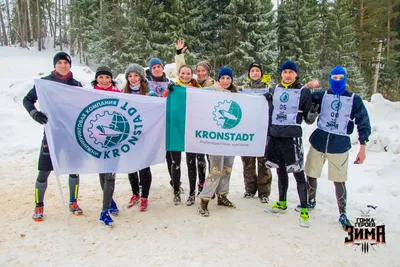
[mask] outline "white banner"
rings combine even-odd
[[[240,94],[209,91],[198,89],[186,89],[186,112],[185,135],[185,151],[190,152],[203,153],[215,155],[238,156],[264,156],[266,142],[268,122],[268,104],[264,96],[259,96]]]
[[[166,110],[165,99],[154,97],[102,91],[70,86],[41,79],[34,79],[41,110],[48,116],[48,123],[44,126],[54,169],[57,175],[75,173],[81,174],[96,173],[131,173],[152,165],[165,162],[165,116]]]

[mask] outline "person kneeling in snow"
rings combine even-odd
[[[308,152],[305,166],[305,170],[308,180],[308,190],[309,200],[307,205],[309,210],[314,209],[316,205],[317,178],[321,177],[321,172],[326,159],[328,160],[328,179],[334,182],[340,217],[339,221],[342,225],[344,229],[351,224],[346,215],[346,210],[347,194],[345,184],[347,178],[349,154],[351,144],[349,135],[353,132],[355,122],[359,134],[360,150],[354,163],[357,164],[362,164],[366,158],[365,149],[366,144],[371,133],[371,128],[368,114],[366,109],[360,96],[346,90],[347,73],[341,66],[337,66],[331,70],[329,81],[331,89],[315,91],[312,95],[312,100],[315,107],[314,112],[308,115],[315,118],[320,113],[318,120],[317,128],[310,137],[311,146]],[[298,206],[295,210],[300,210]]]
[[[44,205],[44,195],[47,188],[47,180],[53,167],[45,133],[44,134],[39,157],[38,168],[39,172],[37,178],[35,186],[35,201],[36,205],[34,213],[32,217],[34,221],[43,221]],[[64,52],[58,52],[53,59],[53,63],[55,70],[49,75],[42,78],[43,79],[61,83],[69,85],[82,87],[82,84],[74,79],[71,71],[70,70],[72,61],[70,56]],[[36,109],[35,104],[38,99],[35,86],[34,86],[23,99],[23,105],[32,118],[40,124],[46,124],[48,120],[47,115]],[[77,203],[79,184],[79,174],[70,174],[69,177],[70,201],[69,206],[71,213],[78,216],[83,215],[83,212]]]

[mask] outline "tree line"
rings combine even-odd
[[[172,62],[175,54],[174,43],[179,38],[184,39],[189,48],[186,54],[187,63],[194,65],[201,60],[209,60],[215,70],[222,66],[228,66],[232,68],[239,79],[246,79],[248,64],[256,60],[263,64],[264,72],[271,75],[275,81],[279,79],[279,65],[288,58],[298,62],[300,77],[304,80],[319,79],[323,87],[327,86],[328,73],[333,66],[341,65],[347,68],[350,89],[366,97],[371,95],[377,70],[379,71],[378,91],[390,100],[400,100],[400,0],[274,0],[275,8],[271,0],[89,0],[0,0],[0,44],[5,46],[16,45],[30,49],[45,50],[50,43],[59,50],[66,48],[83,63],[91,62],[109,65],[115,72],[122,72],[129,63],[136,62],[146,67],[149,58],[158,57],[167,62]],[[379,42],[383,42],[380,55],[378,58]]]

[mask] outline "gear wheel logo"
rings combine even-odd
[[[89,133],[89,137],[94,140],[95,145],[101,145],[104,149],[110,148],[124,141],[129,135],[130,127],[129,123],[125,117],[121,114],[115,111],[110,113],[109,111],[106,111],[101,114],[96,114],[94,119],[90,121],[90,127],[87,129]]]
[[[240,122],[242,118],[242,111],[238,103],[235,102],[230,100],[223,100],[225,101],[220,102],[214,107],[214,111],[212,112],[213,116],[213,119],[216,123],[219,126],[223,129],[231,129],[237,126]]]

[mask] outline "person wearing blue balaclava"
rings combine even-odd
[[[329,83],[334,94],[338,95],[342,95],[346,90],[347,76],[346,70],[342,67],[340,66],[335,66],[330,73],[329,79]]]
[[[371,128],[368,113],[360,96],[346,90],[347,74],[346,70],[340,66],[336,66],[330,71],[329,78],[330,89],[326,90],[319,90],[312,93],[312,99],[313,103],[317,108],[315,112],[315,117],[319,116],[316,130],[311,135],[309,140],[311,145],[306,158],[305,171],[307,176],[308,190],[308,209],[314,209],[316,204],[317,178],[321,177],[323,167],[326,160],[328,161],[328,179],[334,182],[337,201],[339,212],[339,221],[345,231],[351,224],[347,217],[346,209],[347,203],[347,192],[345,184],[347,180],[349,157],[349,151],[351,147],[350,136],[354,129],[354,124],[357,125],[358,137],[360,148],[354,164],[362,164],[366,157],[366,143],[371,133]]]

